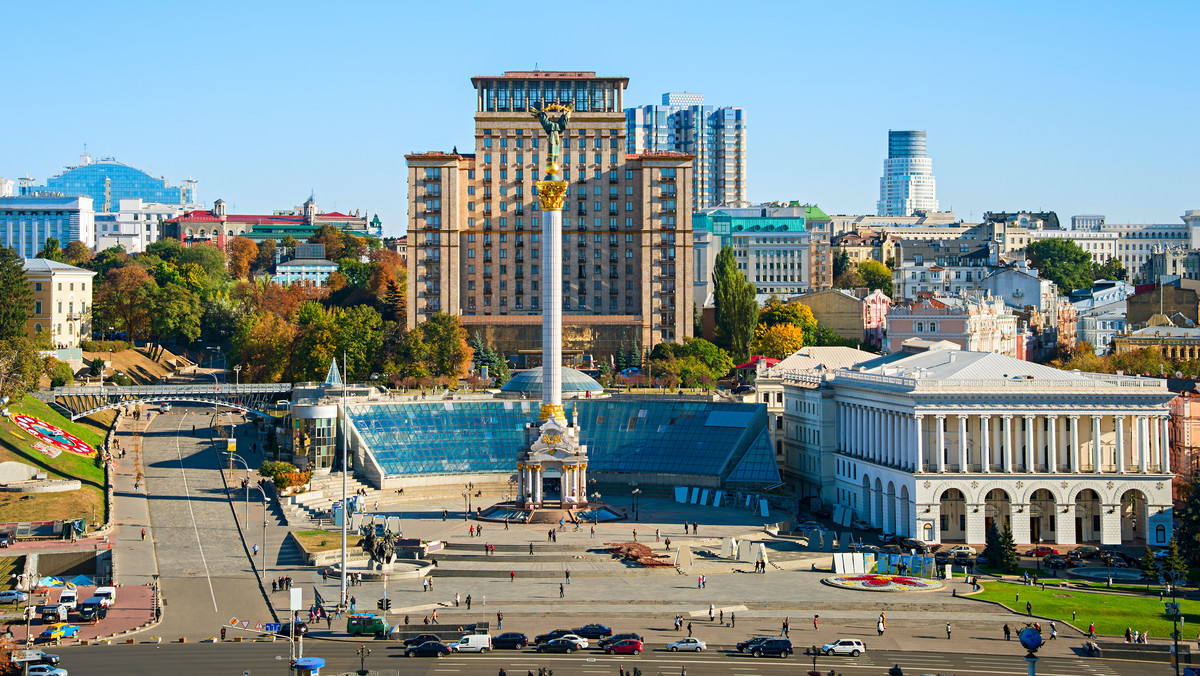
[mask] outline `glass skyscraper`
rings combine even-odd
[[[631,153],[649,153],[665,151],[684,152],[695,156],[693,179],[694,204],[697,209],[718,206],[737,206],[746,202],[746,115],[743,108],[705,106],[703,94],[691,92],[663,94],[661,105],[651,105],[625,109],[627,151]]]
[[[880,195],[877,207],[877,216],[912,216],[918,211],[929,213],[938,211],[938,202],[936,198],[936,183],[932,171],[932,161],[928,158],[926,130],[900,131],[889,130],[888,143],[888,158],[885,162],[884,174],[880,180]]]
[[[164,178],[156,178],[143,171],[108,158],[94,160],[85,153],[81,157],[80,166],[69,167],[60,174],[49,178],[44,186],[32,186],[32,180],[26,179],[21,182],[19,195],[30,196],[37,194],[58,193],[70,197],[88,196],[92,198],[95,213],[106,213],[118,211],[120,200],[139,198],[144,202],[171,205],[195,204],[195,181],[185,179],[180,186],[173,186]]]

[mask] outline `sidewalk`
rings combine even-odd
[[[153,535],[150,522],[147,489],[144,478],[136,491],[134,485],[136,476],[142,469],[142,445],[140,436],[133,436],[133,416],[124,416],[115,436],[126,457],[115,459],[113,473],[115,534],[110,538],[116,582],[122,585],[152,585],[158,570]],[[136,422],[139,430],[145,429],[147,421]],[[144,529],[146,537],[141,537]]]

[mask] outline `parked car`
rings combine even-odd
[[[756,389],[750,385],[743,384],[736,387],[732,390],[732,394],[746,394],[755,393]]]
[[[574,641],[557,638],[538,644],[536,650],[541,653],[558,652],[569,654],[578,649]]]
[[[601,639],[613,635],[613,630],[605,625],[599,624],[589,624],[573,630],[573,633],[579,636],[590,639]]]
[[[346,632],[351,636],[370,635],[374,635],[380,637],[386,636],[390,631],[390,627],[385,619],[373,614],[357,614],[348,616]]]
[[[41,632],[37,639],[44,641],[49,641],[75,637],[81,628],[77,625],[72,625],[65,623],[54,623]]]
[[[300,620],[296,620],[294,623],[294,636],[299,637],[306,636],[309,630],[308,625]],[[281,626],[277,634],[281,636],[293,636],[291,625],[284,623]]]
[[[170,403],[164,402],[160,404],[160,412],[165,414],[170,412],[172,407]]]
[[[578,649],[585,649],[589,647],[589,641],[585,638],[573,633],[562,635],[558,640],[566,640],[571,641],[576,645]]]
[[[1051,555],[1056,555],[1060,553],[1057,550],[1048,546],[1038,546],[1030,549],[1025,552],[1025,556],[1041,558]]]
[[[605,638],[600,639],[598,645],[603,648],[612,643],[622,640],[631,639],[644,642],[644,638],[640,635],[635,633],[623,633],[621,634],[615,634]]]
[[[748,652],[758,645],[772,638],[767,636],[757,636],[738,643],[736,645],[738,652]]]
[[[564,636],[573,633],[571,630],[558,629],[535,637],[534,642],[536,644],[541,644]]]
[[[851,522],[851,528],[858,530],[872,530],[872,526],[869,522],[862,519],[857,519]]]
[[[901,555],[906,552],[897,544],[888,544],[881,547],[881,552],[887,554],[892,554]]]
[[[1095,558],[1100,551],[1097,547],[1089,545],[1082,545],[1076,547],[1071,553],[1075,554],[1082,558],[1087,559]]]
[[[968,555],[973,555],[977,553],[973,547],[963,544],[959,544],[951,547],[947,550],[952,556],[959,553],[965,553]]]
[[[10,603],[23,603],[28,601],[28,595],[26,592],[15,590],[8,590],[0,592],[0,602],[5,604]]]
[[[70,611],[77,611],[78,601],[78,594],[76,589],[64,589],[60,594],[58,602],[59,604],[65,606]]]
[[[37,651],[36,655],[32,655],[30,659],[25,659],[20,662],[21,664],[38,665],[48,665],[53,666],[59,664],[60,660],[60,656],[56,654],[50,654],[43,651]],[[18,661],[14,658],[14,662]]]
[[[881,533],[879,536],[879,541],[885,545],[898,544],[902,537],[892,533]]]
[[[68,676],[68,671],[48,664],[40,664],[38,665],[29,666],[25,673],[29,676]]]
[[[635,639],[625,639],[612,643],[604,647],[605,654],[627,654],[640,655],[644,648],[643,642]]]
[[[527,635],[517,632],[507,632],[499,635],[493,638],[493,647],[498,649],[502,648],[515,649],[520,649],[525,647],[530,643]]]
[[[861,640],[855,639],[840,639],[832,643],[825,644],[822,649],[825,654],[830,656],[840,654],[849,655],[853,657],[857,657],[866,651],[865,646]]]
[[[927,554],[929,550],[928,546],[918,540],[911,538],[903,538],[899,543],[902,548],[907,551],[914,551],[923,554]]]
[[[960,551],[953,554],[951,558],[953,564],[956,565],[967,567],[974,565],[974,562],[970,553]]]
[[[1169,555],[1169,549],[1161,549],[1154,552],[1154,560],[1162,560],[1166,559]]]
[[[423,657],[428,656],[439,657],[451,654],[451,650],[448,645],[437,641],[429,641],[418,645],[412,646],[405,649],[404,654],[407,657]]]
[[[68,619],[69,612],[66,606],[61,604],[49,604],[47,605],[39,606],[37,610],[43,624],[50,624],[58,622],[66,622]]]
[[[781,658],[786,658],[793,653],[793,648],[790,640],[781,638],[770,638],[755,646],[749,650],[750,654],[755,657],[772,656],[777,656]]]
[[[1069,565],[1067,559],[1059,555],[1052,555],[1045,557],[1043,561],[1046,566],[1050,568],[1059,568],[1066,569]]]
[[[809,521],[798,524],[794,527],[794,531],[805,532],[811,531],[813,530],[824,531],[825,527],[818,523]]]
[[[453,652],[474,652],[485,653],[493,648],[492,636],[485,634],[471,634],[462,636],[457,642],[449,644],[449,646]]]
[[[667,645],[667,648],[672,651],[689,650],[699,652],[703,651],[707,646],[705,642],[695,638],[690,637],[673,642]]]
[[[944,550],[935,552],[933,557],[936,563],[941,564],[948,563],[951,558],[950,552]]]
[[[15,543],[16,540],[15,535],[12,531],[0,531],[0,548],[6,548]]]
[[[432,634],[421,634],[417,636],[403,641],[403,645],[406,647],[415,647],[430,642],[441,642],[441,638],[436,635]]]

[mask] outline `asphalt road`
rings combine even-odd
[[[271,619],[235,522],[219,469],[220,463],[208,426],[211,407],[179,406],[166,415],[155,415],[144,434],[143,449],[151,525],[166,606],[162,623],[151,632],[168,640],[180,636],[211,636],[232,617],[267,621]],[[252,506],[251,519],[261,519],[261,503]]]
[[[372,650],[365,663],[371,673],[439,676],[496,674],[502,668],[514,676],[546,666],[560,676],[616,676],[620,666],[629,671],[638,666],[645,676],[680,675],[685,667],[689,676],[794,676],[812,667],[811,659],[797,654],[787,659],[747,657],[734,652],[712,650],[697,655],[656,650],[639,656],[607,656],[594,649],[570,655],[540,655],[530,651],[507,651],[436,658],[405,658],[399,643],[382,641],[350,642],[306,641],[304,655],[326,658],[328,666],[320,673],[330,675],[356,671],[360,664],[355,652],[361,644]],[[288,674],[289,644],[283,640],[274,643],[125,645],[62,648],[62,667],[73,673],[102,676],[135,673],[169,673],[173,676],[196,674]],[[816,667],[824,674],[833,669],[842,676],[882,676],[896,664],[909,676],[925,674],[954,675],[1025,676],[1028,663],[1016,650],[1012,655],[945,654],[928,652],[870,652],[859,657],[819,657]],[[1036,668],[1039,676],[1141,676],[1170,673],[1168,664],[1077,658],[1041,658]]]

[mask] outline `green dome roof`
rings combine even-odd
[[[501,389],[505,392],[542,392],[543,369],[539,367],[522,371],[513,376]],[[563,367],[562,372],[562,389],[564,393],[569,393],[590,391],[599,392],[604,390],[594,379],[575,369]]]

